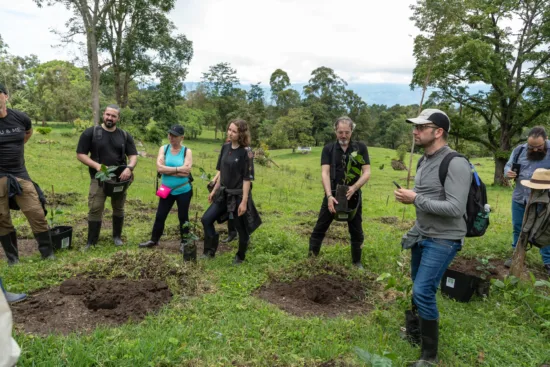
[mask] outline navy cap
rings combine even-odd
[[[180,125],[173,125],[168,132],[168,133],[173,135],[176,136],[183,136],[184,134],[184,128]]]

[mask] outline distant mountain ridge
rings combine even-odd
[[[362,84],[350,83],[347,88],[354,91],[358,95],[369,105],[377,104],[391,106],[398,104],[403,105],[419,104],[421,96],[421,89],[416,89],[411,91],[409,85],[405,84],[392,84],[382,83]],[[265,93],[266,102],[270,103],[271,94],[269,85],[261,85]],[[187,92],[196,89],[198,82],[184,82]],[[302,94],[305,83],[292,84],[292,88]],[[487,87],[482,85],[477,85],[469,87],[476,91],[479,89],[487,90]],[[239,87],[245,90],[250,90],[250,85],[243,84]],[[427,98],[434,89],[429,89],[426,94]]]

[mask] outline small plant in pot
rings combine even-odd
[[[336,186],[335,198],[338,203],[335,207],[336,211],[335,218],[336,220],[345,221],[353,219],[354,216],[361,200],[359,192],[356,192],[349,201],[346,196],[349,189],[349,183],[357,177],[361,175],[362,173],[361,169],[357,167],[365,164],[363,157],[356,152],[352,152],[346,165],[344,158],[343,162],[346,168],[343,183]]]
[[[125,167],[126,166],[112,166],[108,167],[102,164],[100,170],[96,173],[95,178],[99,180],[100,186],[102,186],[104,192],[106,196],[115,196],[124,193],[132,181],[131,177],[127,180],[121,182],[118,176]]]
[[[50,238],[53,246],[55,250],[60,249],[70,249],[72,242],[72,235],[73,227],[71,226],[56,225],[56,220],[55,216],[64,214],[62,210],[55,206],[55,197],[54,188],[52,185],[52,206],[50,209],[48,221],[50,229]]]
[[[490,258],[478,258],[479,265],[475,268],[480,272],[479,278],[481,278],[476,291],[479,296],[488,296],[490,287],[490,276],[492,275],[492,271],[496,268],[489,262]]]
[[[199,172],[200,170],[201,174],[200,178],[208,182],[207,187],[208,191],[211,192],[212,192],[213,189],[215,185],[216,184],[212,182],[212,180],[214,177],[212,174],[208,173],[201,167],[199,167]]]
[[[196,241],[199,240],[199,236],[196,234],[198,226],[194,223],[187,221],[182,225],[182,229],[188,228],[188,233],[183,233],[181,236],[180,251],[183,255],[183,260],[196,262],[197,258],[197,250]]]

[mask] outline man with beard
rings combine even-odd
[[[10,198],[14,201],[28,220],[35,238],[36,238],[42,258],[47,259],[54,259],[53,248],[46,218],[36,189],[26,169],[24,155],[24,146],[32,135],[32,124],[28,116],[22,112],[7,108],[8,94],[4,86],[0,84],[0,241],[5,252],[9,265],[13,265],[19,262],[16,231],[12,223],[10,212]]]
[[[338,119],[334,125],[337,141],[327,144],[323,149],[321,158],[322,176],[322,182],[325,194],[317,221],[309,241],[309,256],[315,256],[319,254],[322,242],[336,212],[335,204],[339,204],[333,195],[338,184],[344,181],[346,167],[353,152],[363,158],[364,163],[355,167],[361,170],[361,176],[357,175],[348,183],[349,189],[346,195],[348,200],[366,184],[370,177],[370,162],[367,148],[364,143],[351,141],[351,137],[355,124],[349,117],[343,116]],[[364,236],[362,225],[362,203],[359,202],[356,214],[348,223],[348,229],[351,239],[351,254],[353,266],[363,270],[361,259]]]
[[[415,178],[415,186],[413,190],[399,188],[395,192],[395,198],[401,203],[414,205],[416,210],[416,220],[414,226],[402,239],[402,249],[411,249],[411,277],[413,282],[412,299],[412,310],[406,311],[406,329],[410,342],[414,344],[421,344],[421,357],[412,366],[419,367],[437,365],[439,322],[439,314],[436,302],[436,292],[444,273],[456,254],[461,249],[467,230],[466,222],[464,218],[472,175],[469,163],[461,156],[450,157],[447,174],[443,184],[439,177],[439,169],[448,154],[454,153],[447,144],[447,139],[450,128],[450,120],[443,111],[436,109],[426,109],[416,118],[406,119],[408,123],[414,124],[413,133],[415,144],[424,148],[424,156],[419,163]]]
[[[108,105],[103,114],[103,124],[86,129],[81,135],[77,148],[77,160],[88,166],[91,179],[88,200],[89,211],[88,216],[88,236],[85,250],[97,244],[100,232],[106,196],[95,175],[101,169],[101,165],[110,166],[119,166],[118,174],[120,181],[125,181],[131,178],[134,169],[137,163],[137,150],[132,136],[125,131],[115,126],[119,120],[120,108],[116,105]],[[113,211],[112,226],[112,233],[114,244],[118,246],[124,245],[121,237],[124,220],[124,206],[127,192],[122,193],[124,194],[110,197]],[[125,163],[128,156],[129,164]]]
[[[517,146],[513,151],[504,169],[504,175],[509,179],[515,180],[516,185],[513,192],[512,201],[513,249],[516,246],[522,226],[526,205],[530,195],[530,189],[521,184],[521,180],[530,180],[535,170],[539,168],[550,169],[550,143],[547,139],[547,133],[543,127],[538,126],[531,129],[528,135],[527,143]],[[540,248],[540,252],[545,268],[550,276],[550,246]],[[509,258],[505,263],[505,267],[510,267],[512,262]]]

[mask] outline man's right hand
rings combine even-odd
[[[335,214],[336,212],[334,205],[334,204],[338,204],[337,200],[332,196],[330,196],[329,198],[328,196],[327,202],[328,208],[331,213]]]
[[[95,169],[99,172],[101,170],[101,166],[103,166],[99,163],[98,163]]]
[[[209,194],[208,198],[208,202],[211,204],[213,202],[214,194],[215,196],[215,191],[213,191]]]
[[[511,170],[509,170],[506,175],[506,177],[511,179],[515,179],[517,176],[516,172],[515,172]]]

